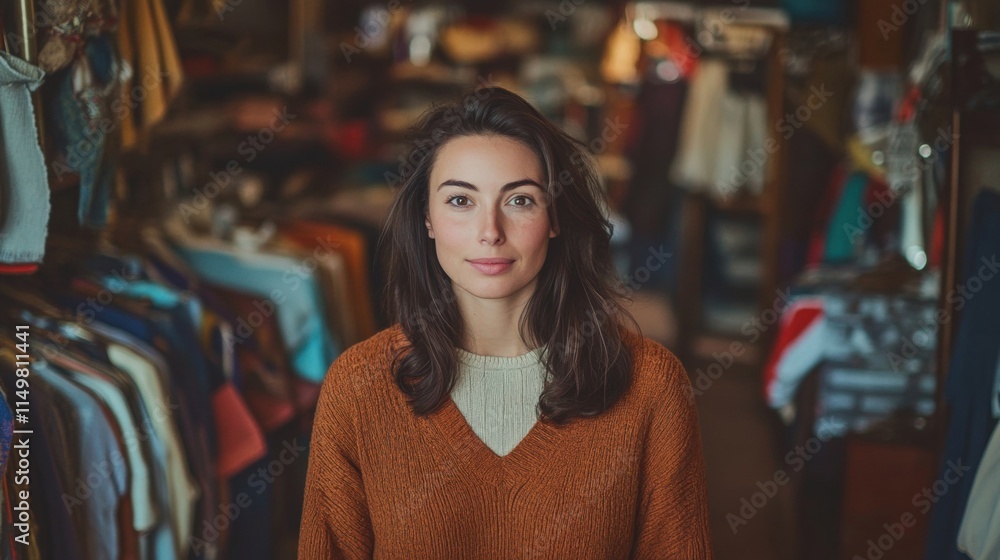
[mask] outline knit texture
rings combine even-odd
[[[562,426],[539,421],[510,453],[501,458],[478,439],[451,398],[425,418],[413,414],[392,378],[391,359],[394,346],[406,343],[398,324],[348,349],[332,365],[323,384],[317,408],[309,459],[299,546],[299,559],[595,559],[712,559],[706,498],[704,464],[690,383],[677,357],[657,343],[628,331],[623,335],[635,361],[633,385],[615,405],[598,417],[578,418]]]
[[[459,360],[459,371],[456,384],[450,396],[476,436],[498,456],[505,456],[520,442],[537,421],[537,404],[544,387],[546,373],[544,365],[538,360],[545,347],[540,347],[519,356],[484,356],[457,349]]]
[[[43,260],[50,210],[48,175],[44,157],[39,142],[31,93],[41,85],[45,74],[40,68],[0,50],[0,151],[0,253],[0,263],[37,263]]]

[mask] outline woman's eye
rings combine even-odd
[[[462,196],[458,195],[454,195],[456,196],[449,197],[446,202],[454,206],[459,207],[463,207],[467,205],[468,201],[467,197]],[[455,203],[455,201],[460,201],[459,203]]]
[[[515,206],[522,207],[527,207],[533,204],[533,200],[529,197],[525,196],[515,196],[510,202]]]

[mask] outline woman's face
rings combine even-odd
[[[452,281],[457,297],[461,299],[467,294],[480,299],[510,299],[514,302],[526,302],[533,292],[536,278],[546,258],[549,238],[557,236],[557,229],[551,225],[545,205],[543,173],[539,159],[528,147],[513,139],[495,136],[465,136],[449,140],[439,150],[429,178],[429,207],[425,222],[430,237],[435,240],[436,255],[442,268]]]

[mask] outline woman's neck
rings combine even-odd
[[[459,295],[458,302],[463,318],[465,331],[461,348],[473,354],[488,356],[519,356],[534,349],[530,341],[522,341],[519,332],[518,325],[528,298],[516,303],[513,298],[497,299],[485,299],[472,297],[466,293],[464,298]]]

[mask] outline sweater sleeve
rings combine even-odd
[[[632,556],[634,560],[672,559],[683,560],[711,560],[713,556],[709,525],[704,462],[693,392],[685,371],[678,359],[663,348],[656,359],[650,360],[654,367],[666,369],[666,386],[654,401],[645,453],[642,460],[641,491],[635,543]],[[657,378],[662,382],[664,374],[660,373]]]
[[[333,363],[324,380],[317,405],[308,462],[303,509],[298,548],[298,559],[303,560],[367,560],[372,558],[374,537],[358,459],[358,437],[356,406],[351,389],[352,375],[351,368],[360,365],[351,359],[354,352],[348,350]]]

